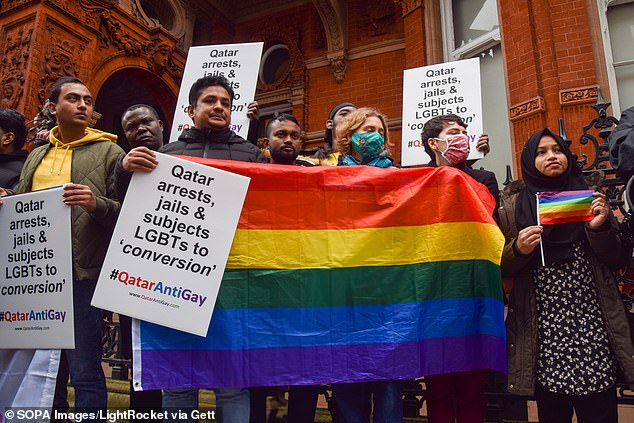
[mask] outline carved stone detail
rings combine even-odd
[[[347,71],[347,67],[348,63],[347,57],[345,53],[341,52],[341,53],[333,56],[329,56],[328,59],[330,63],[331,69],[337,83],[342,83],[345,79]]]
[[[345,13],[339,7],[340,3],[329,0],[312,0],[322,20],[326,33],[328,48],[327,57],[331,65],[331,69],[336,80],[339,84],[345,79],[347,67],[347,40],[346,36],[347,32],[347,21]]]
[[[33,24],[29,23],[12,29],[7,30],[6,43],[2,49],[2,57],[0,60],[0,75],[2,75],[2,79],[0,79],[0,108],[6,108],[17,109],[24,91],[25,73],[30,54],[31,41],[33,30]]]
[[[54,81],[63,76],[78,76],[76,58],[81,56],[88,44],[76,39],[70,39],[68,33],[61,34],[59,29],[48,23],[46,29],[50,41],[48,49],[44,56],[44,74],[40,80],[40,89],[38,92],[38,97],[40,101],[40,106],[44,104],[47,91]]]
[[[0,5],[0,12],[4,12],[22,5],[26,3],[31,0],[7,0],[3,3],[5,4]]]
[[[139,41],[130,35],[123,29],[123,25],[113,17],[111,12],[105,9],[101,9],[99,23],[100,40],[102,44],[101,48],[113,47],[121,51],[130,56],[144,56],[149,70],[159,75],[165,71],[169,72],[175,80],[179,80],[182,76],[182,70],[174,64],[173,60],[174,48],[174,43],[160,39],[144,42]]]
[[[332,4],[329,0],[315,0],[314,3],[317,10],[322,19],[326,32],[329,51],[334,50],[340,50],[346,47],[344,40],[344,21],[334,8]]]
[[[582,103],[596,102],[598,95],[598,85],[590,86],[578,87],[559,91],[559,100],[561,105],[579,104]]]
[[[43,0],[43,1],[63,10],[80,20],[83,25],[89,26],[95,28],[99,22],[99,17],[103,10],[109,11],[119,0]]]
[[[100,48],[105,48],[112,45],[118,49],[123,51],[128,55],[135,56],[139,56],[143,48],[143,45],[125,32],[122,28],[121,23],[113,19],[110,11],[104,9],[101,11],[99,23],[100,40],[102,44]]]
[[[525,118],[531,115],[541,112],[545,112],[545,100],[541,97],[536,97],[531,99],[517,105],[511,107],[509,110],[510,121],[514,121]]]
[[[167,71],[177,80],[182,77],[182,72],[180,68],[174,64],[173,59],[174,48],[173,44],[167,41],[163,41],[159,42],[149,42],[143,46],[143,53],[146,57],[146,61],[150,70],[157,75],[161,74],[165,71]]]
[[[403,18],[405,16],[422,5],[422,1],[420,0],[393,0],[394,2],[395,3],[400,5],[402,9],[402,14]]]
[[[113,0],[95,0],[91,1],[85,0],[44,0],[53,4],[79,19],[86,25],[99,32],[100,49],[105,49],[111,47],[124,52],[127,56],[145,56],[149,71],[159,74],[166,70],[177,80],[182,77],[182,72],[173,62],[174,45],[168,41],[158,41],[154,40],[145,42],[138,40],[125,31],[123,24],[115,18],[111,8]],[[138,9],[135,15],[140,20],[142,14]],[[132,6],[138,8],[135,1]],[[141,22],[148,24],[145,20]]]
[[[145,25],[149,27],[155,26],[153,22],[151,23],[146,19],[144,14],[140,8],[139,3],[138,5],[137,1],[132,1],[131,3],[132,13],[135,18]]]

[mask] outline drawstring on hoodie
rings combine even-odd
[[[83,150],[88,144],[100,142],[111,142],[116,143],[116,135],[107,133],[91,128],[86,128],[83,137],[74,141],[64,142],[60,138],[59,127],[54,127],[49,134],[49,143],[33,175],[32,186],[33,190],[42,189],[64,184],[73,181],[73,158],[76,150]]]
[[[57,172],[57,176],[61,174],[61,169],[63,168],[68,152],[70,149],[70,145],[66,145],[62,159],[61,163]],[[63,144],[59,141],[55,143],[54,155],[53,156],[53,161],[50,169],[50,173],[53,174],[56,160],[57,152],[60,144]]]

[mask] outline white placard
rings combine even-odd
[[[189,102],[188,98],[190,89],[196,80],[207,75],[217,75],[226,77],[230,82],[235,94],[232,106],[230,128],[239,135],[246,139],[249,127],[249,120],[247,116],[247,105],[254,100],[263,45],[263,42],[234,44],[190,47],[181,84],[170,137],[170,142],[176,141],[183,130],[194,126],[192,120],[187,113]]]
[[[431,160],[425,152],[421,137],[421,132],[425,123],[433,117],[448,114],[455,114],[463,118],[468,127],[468,132],[471,148],[469,159],[483,158],[483,154],[475,149],[479,135],[483,132],[480,72],[479,58],[473,58],[412,69],[404,70],[403,109],[402,142],[402,157],[401,161],[403,166],[426,164]]]
[[[206,335],[249,182],[249,178],[163,154],[157,153],[158,167],[150,173],[136,172],[132,177],[92,300],[94,306],[201,336]]]
[[[71,208],[63,203],[63,187],[5,197],[4,203],[0,208],[0,259],[2,275],[0,284],[0,348],[74,348],[73,299],[71,227]]]

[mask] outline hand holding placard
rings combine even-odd
[[[250,178],[244,177],[156,152],[158,164],[151,173],[135,173],[129,187],[93,299],[93,305],[144,320],[203,336],[207,333],[209,323]]]
[[[73,303],[73,291],[70,216],[71,208],[62,201],[63,187],[6,197],[0,211],[0,232],[7,235],[0,238],[0,263],[2,274],[0,281],[0,335],[3,348],[74,348]]]

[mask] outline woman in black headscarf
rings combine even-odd
[[[604,195],[597,192],[589,208],[593,218],[588,223],[576,222],[544,226],[537,225],[536,193],[588,189],[580,170],[562,139],[546,128],[532,135],[525,145],[521,155],[522,180],[508,186],[501,195],[500,226],[506,238],[502,261],[502,273],[515,279],[510,297],[507,321],[507,339],[509,370],[509,392],[521,395],[536,395],[540,422],[570,422],[575,411],[580,422],[617,422],[617,410],[615,381],[617,365],[631,384],[634,380],[634,353],[625,312],[612,271],[623,265],[629,257],[621,242],[614,220]],[[540,241],[543,245],[545,265],[541,263]]]

